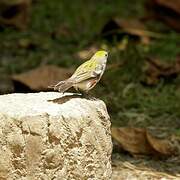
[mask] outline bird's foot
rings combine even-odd
[[[95,101],[96,100],[98,99],[89,94],[84,92],[81,92],[81,96],[86,99]]]
[[[95,101],[99,99],[92,96],[90,96],[89,99],[90,100]]]

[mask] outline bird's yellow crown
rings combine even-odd
[[[107,52],[102,50],[98,51],[93,55],[96,57],[101,57],[106,56],[104,55],[108,53]]]

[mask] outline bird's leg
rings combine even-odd
[[[90,97],[88,93],[88,91],[84,91],[81,89],[77,88],[76,90],[82,95],[80,96],[87,99],[91,98]]]
[[[88,94],[88,99],[91,100],[95,100],[93,101],[99,100],[93,96]]]
[[[80,95],[84,98],[89,98],[89,95],[87,91],[85,91],[78,89],[78,91],[82,94]]]
[[[90,100],[98,100],[87,92],[89,91],[85,91],[79,90],[79,92],[80,92],[82,97],[87,99]]]

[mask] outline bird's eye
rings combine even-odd
[[[105,54],[106,58],[108,55],[109,54]]]

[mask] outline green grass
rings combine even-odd
[[[106,71],[102,81],[93,92],[100,98],[106,102],[114,125],[122,126],[126,125],[133,126],[147,126],[166,127],[170,129],[176,129],[179,133],[180,125],[180,95],[179,78],[172,80],[168,83],[162,79],[158,85],[153,87],[143,86],[141,82],[144,75],[142,70],[146,56],[154,56],[168,62],[173,63],[180,52],[179,44],[180,40],[180,35],[171,30],[160,22],[148,22],[147,26],[152,31],[164,34],[163,38],[152,40],[147,46],[140,43],[136,43],[128,39],[128,47],[124,50],[119,50],[116,45],[120,42],[116,40],[112,43],[110,43],[100,37],[100,32],[105,23],[112,17],[116,16],[121,18],[136,17],[142,17],[146,11],[143,5],[144,0],[134,1],[117,0],[113,1],[107,0],[96,1],[94,0],[88,1],[76,0],[75,2],[54,0],[53,1],[45,0],[43,2],[38,1],[33,5],[31,14],[31,22],[27,31],[21,32],[11,29],[6,29],[0,33],[0,37],[1,41],[0,46],[1,55],[0,62],[0,69],[9,74],[24,72],[42,64],[54,64],[65,67],[78,66],[82,61],[74,56],[75,53],[91,45],[95,44],[100,47],[105,43],[110,53],[108,64],[124,62],[124,65],[118,68],[111,69]],[[62,26],[68,28],[69,35],[59,34],[55,40],[51,35],[57,28]],[[33,44],[33,48],[27,48],[22,46],[23,42]]]

